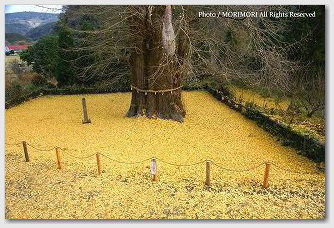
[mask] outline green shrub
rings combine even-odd
[[[22,97],[24,93],[23,88],[21,85],[15,82],[14,81],[7,89],[6,87],[5,96],[5,101],[16,100]]]
[[[47,77],[53,77],[58,63],[58,37],[54,36],[48,36],[42,38],[35,44],[24,51],[20,54],[20,58],[28,63],[28,65],[32,65],[34,71]]]
[[[39,74],[34,74],[33,78],[32,78],[31,82],[34,86],[41,87],[48,85],[48,82],[46,78]]]

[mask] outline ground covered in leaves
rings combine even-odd
[[[82,124],[81,95],[63,96],[44,96],[6,110],[6,148],[5,152],[6,168],[6,219],[13,219],[153,219],[323,219],[325,215],[325,175],[317,169],[316,164],[297,154],[295,150],[280,145],[278,141],[251,121],[218,101],[205,92],[184,92],[183,96],[187,114],[184,123],[155,119],[124,117],[129,105],[131,95],[127,93],[88,95],[86,97],[91,124]],[[266,161],[273,162],[270,172],[270,188],[262,189],[264,164],[257,166]],[[205,174],[205,161],[212,160],[212,188],[204,188]],[[151,182],[149,166],[151,157],[157,157],[158,173],[158,181]],[[63,170],[57,170],[55,146],[61,147],[64,166]],[[30,162],[25,162],[22,145],[13,145],[24,140],[29,143]],[[102,153],[102,176],[97,175],[96,152]],[[41,151],[36,149],[52,149],[49,151]]]
[[[295,131],[310,135],[314,138],[323,143],[325,143],[325,120],[323,116],[319,115],[314,115],[311,117],[306,117],[305,113],[289,111],[289,107],[291,102],[288,98],[282,99],[275,98],[269,97],[265,97],[254,91],[249,90],[234,86],[229,86],[236,100],[240,103],[247,105],[247,103],[256,105],[258,109],[265,112],[273,119],[282,121],[292,127]]]

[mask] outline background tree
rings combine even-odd
[[[76,83],[75,76],[74,78],[75,71],[74,73],[73,67],[70,61],[73,59],[73,55],[72,51],[67,51],[74,46],[74,41],[71,33],[69,29],[61,22],[61,25],[59,26],[58,33],[58,56],[59,56],[55,73],[56,73],[56,78],[60,86],[69,85]]]
[[[112,82],[109,86],[116,86],[124,79],[124,88],[131,86],[128,79],[131,74],[133,86],[143,91],[133,90],[131,105],[127,115],[132,116],[143,115],[182,121],[185,113],[178,91],[167,94],[146,92],[175,88],[183,84],[201,85],[205,82],[211,82],[246,86],[253,89],[258,88],[268,95],[289,97],[295,101],[304,100],[298,104],[312,106],[318,110],[324,107],[307,98],[308,90],[312,90],[319,101],[324,100],[324,74],[324,8],[311,6],[177,6],[170,7],[161,6],[67,6],[64,10],[65,23],[73,35],[74,45],[65,51],[73,53],[71,63],[77,83],[91,86],[98,82],[104,84]],[[198,12],[239,11],[273,11],[288,12],[293,11],[312,12],[316,10],[317,17],[313,19],[292,18],[198,18]],[[309,111],[311,116],[315,112]]]
[[[300,66],[298,69],[293,75],[294,80],[289,91],[289,95],[293,100],[293,104],[298,106],[306,111],[307,117],[312,117],[317,111],[323,115],[324,115],[325,101],[325,8],[322,6],[294,6],[296,10],[303,12],[316,12],[316,18],[301,18],[297,20],[290,20],[286,30],[283,34],[284,40],[290,44],[288,50],[288,59],[298,62]]]
[[[30,47],[25,51],[20,54],[20,58],[25,61],[30,65],[32,65],[34,71],[42,75],[47,78],[53,78],[56,67],[58,63],[59,56],[58,55],[58,36],[47,36],[49,37],[44,37],[40,39],[37,43]]]
[[[128,91],[130,86],[129,79],[131,75],[128,60],[129,53],[128,44],[128,35],[125,27],[126,21],[125,17],[126,6],[68,6],[64,7],[65,13],[61,16],[61,20],[65,23],[61,24],[71,30],[74,41],[74,44],[72,48],[62,49],[72,56],[71,65],[74,72],[76,83],[86,86],[95,87],[113,87],[117,90],[121,90]]]

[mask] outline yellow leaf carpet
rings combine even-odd
[[[81,95],[42,96],[6,110],[5,117],[6,148],[5,153],[6,171],[5,184],[6,218],[11,219],[254,219],[323,219],[325,215],[325,174],[317,170],[315,163],[297,154],[295,150],[283,146],[273,137],[250,120],[216,100],[205,91],[183,92],[184,103],[187,113],[184,124],[167,120],[125,117],[131,97],[130,93],[86,95],[89,116],[92,124],[82,124]],[[153,156],[157,158],[158,181],[152,182],[150,178],[150,160]],[[264,169],[266,160],[272,162],[269,179],[269,188],[262,187]],[[211,160],[211,188],[205,188],[205,160]],[[57,169],[55,148],[60,146],[64,166],[62,170]],[[100,152],[103,174],[98,176],[95,153]],[[25,162],[21,141],[27,141],[30,162]]]

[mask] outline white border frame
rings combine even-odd
[[[45,225],[52,227],[80,225],[81,226],[101,225],[107,227],[118,225],[134,225],[144,227],[160,226],[164,227],[189,225],[203,228],[203,225],[216,226],[223,226],[227,225],[239,226],[243,225],[261,227],[278,227],[285,226],[292,227],[300,225],[306,228],[317,226],[326,227],[334,225],[333,214],[333,184],[331,180],[333,169],[333,156],[331,153],[333,146],[333,135],[334,127],[332,119],[329,117],[334,116],[333,104],[334,98],[333,78],[329,77],[333,74],[333,46],[330,41],[334,39],[333,28],[333,24],[334,12],[331,12],[334,7],[334,0],[311,0],[307,1],[299,0],[233,0],[216,1],[204,0],[194,0],[190,1],[182,0],[170,0],[166,1],[158,0],[144,0],[138,1],[130,0],[115,0],[111,1],[103,0],[98,0],[94,1],[90,0],[32,0],[28,1],[22,0],[3,0],[0,4],[1,19],[0,24],[1,34],[5,34],[4,17],[5,5],[32,5],[39,4],[43,5],[47,4],[78,5],[106,5],[110,4],[115,5],[146,5],[150,4],[157,5],[161,4],[190,5],[326,5],[326,140],[326,203],[326,220],[216,220],[212,221],[208,220],[158,220],[95,220],[4,220],[5,208],[5,195],[4,174],[5,170],[4,165],[5,160],[4,155],[4,142],[5,90],[5,84],[4,55],[1,56],[0,66],[1,70],[1,92],[0,105],[2,109],[0,113],[0,121],[1,125],[0,134],[1,144],[0,161],[0,226],[0,227],[33,225],[35,227],[45,227]],[[4,51],[5,39],[4,35],[0,35],[0,49]]]

